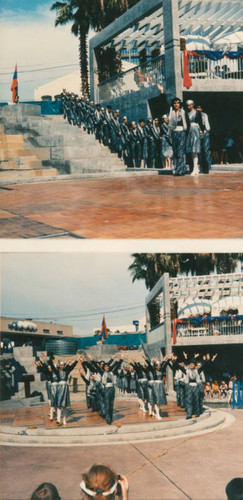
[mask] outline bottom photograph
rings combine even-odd
[[[112,252],[7,252],[1,254],[1,334],[0,469],[0,500],[184,500],[238,500],[243,498],[242,448],[243,444],[243,253],[136,253]]]

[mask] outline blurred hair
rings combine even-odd
[[[226,488],[226,492],[228,499],[229,500],[243,500],[243,478],[234,478],[227,484]]]
[[[57,489],[54,484],[48,483],[42,483],[33,493],[31,497],[31,500],[61,500]]]

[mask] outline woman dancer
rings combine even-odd
[[[152,402],[153,406],[152,411],[152,415],[155,415],[158,420],[161,420],[160,410],[160,406],[167,404],[165,389],[164,385],[163,376],[164,371],[169,361],[170,360],[166,357],[162,360],[164,361],[160,361],[154,358],[151,363],[147,360],[146,360],[148,364],[148,368],[153,377],[152,390]]]
[[[72,364],[69,360],[66,364],[64,361],[60,361],[57,367],[54,365],[52,360],[50,360],[50,364],[53,371],[56,375],[58,379],[57,396],[57,421],[58,425],[62,425],[61,420],[61,416],[63,420],[63,425],[66,425],[66,408],[70,406],[70,401],[69,388],[67,380],[69,375],[78,362],[77,358]]]
[[[189,99],[186,103],[187,107],[187,115],[190,122],[190,127],[186,143],[186,153],[190,155],[192,160],[193,168],[191,175],[195,176],[199,174],[198,158],[201,151],[200,133],[203,135],[204,131],[202,120],[202,116],[200,111],[195,110],[194,105],[194,101]]]
[[[143,365],[133,360],[130,364],[135,372],[136,372],[137,378],[137,395],[140,409],[145,413],[146,413],[146,409],[145,407],[148,402],[149,399],[148,394],[148,368],[145,362]]]
[[[153,124],[151,128],[151,133],[153,138],[154,144],[154,167],[157,168],[161,168],[161,132],[159,124],[159,120],[160,119],[156,118],[153,120]]]
[[[50,363],[48,360],[46,353],[42,353],[42,357],[50,382],[50,414],[49,412],[50,421],[53,421],[54,415],[54,411],[57,416],[57,393],[58,383],[59,379],[57,375],[53,370]],[[56,364],[54,364],[55,368],[59,366]]]
[[[186,134],[190,127],[190,123],[187,117],[185,112],[182,107],[182,102],[179,98],[175,97],[172,101],[168,121],[168,126],[171,133],[172,144],[174,160],[174,169],[173,173],[177,176],[182,176],[186,174],[187,170],[185,159],[186,145]]]
[[[161,138],[161,156],[162,160],[163,168],[170,169],[172,161],[173,153],[171,137],[170,138],[168,123],[168,117],[166,114],[162,116],[161,133],[162,137]]]

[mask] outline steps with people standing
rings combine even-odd
[[[98,142],[94,135],[90,135],[86,132],[68,124],[61,115],[47,116],[41,116],[39,106],[19,104],[15,106],[6,106],[0,110],[0,121],[3,125],[6,135],[3,139],[1,150],[1,164],[0,181],[20,182],[25,179],[31,182],[35,179],[41,180],[39,176],[48,176],[50,180],[58,179],[58,176],[64,176],[68,178],[85,178],[118,177],[132,175],[154,175],[155,172],[143,169],[139,171],[128,170],[121,159],[115,154],[110,152],[109,148]],[[10,138],[12,134],[12,142]]]

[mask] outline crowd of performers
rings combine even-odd
[[[211,167],[210,136],[210,128],[208,116],[200,104],[196,107],[192,100],[186,101],[186,110],[183,109],[182,101],[176,97],[172,101],[169,114],[164,114],[161,119],[157,118],[146,120],[142,117],[137,123],[133,121],[129,122],[126,116],[120,117],[120,110],[113,110],[109,105],[105,108],[99,104],[95,106],[93,101],[78,96],[63,89],[60,95],[62,103],[64,119],[67,119],[70,125],[81,127],[90,134],[95,134],[96,139],[102,144],[109,147],[112,153],[116,153],[121,160],[130,168],[172,168],[173,174],[177,176],[183,176],[189,171],[185,162],[189,164],[191,175],[202,173],[208,174]],[[158,86],[163,93],[162,87]]]
[[[178,405],[186,410],[186,419],[190,419],[194,415],[198,418],[203,412],[204,391],[206,380],[204,372],[205,367],[212,363],[217,355],[210,358],[209,354],[202,356],[196,354],[190,360],[184,352],[181,361],[173,354],[165,356],[163,360],[155,358],[150,359],[144,355],[141,363],[133,359],[126,359],[126,364],[122,365],[124,361],[124,354],[116,354],[107,362],[100,360],[95,360],[89,355],[78,355],[75,360],[68,360],[65,364],[62,360],[58,364],[54,364],[52,359],[43,354],[35,363],[36,367],[43,372],[46,378],[47,390],[50,409],[50,421],[54,420],[54,411],[58,425],[66,425],[66,408],[70,406],[68,379],[69,375],[78,362],[81,362],[80,374],[86,385],[86,401],[88,409],[98,413],[110,425],[113,420],[113,412],[116,386],[121,392],[136,393],[138,398],[139,408],[144,413],[148,412],[150,417],[155,417],[161,421],[161,407],[167,404],[165,383],[167,366],[173,370]]]

